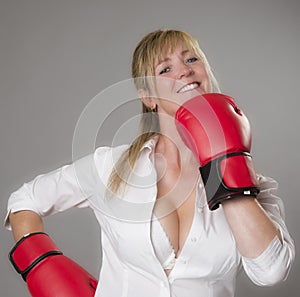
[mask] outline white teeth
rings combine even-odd
[[[181,90],[180,88],[179,93],[185,92],[190,90],[194,89],[199,86],[199,83],[191,83],[191,84],[184,86]]]

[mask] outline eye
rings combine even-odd
[[[195,62],[199,60],[198,57],[190,57],[192,58],[188,58],[186,61],[186,63],[191,63]]]
[[[168,73],[170,71],[170,67],[166,67],[162,69],[159,73],[160,75],[163,74]]]

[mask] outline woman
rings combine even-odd
[[[18,270],[29,267],[23,275],[33,296],[56,296],[60,292],[67,292],[75,283],[66,281],[66,274],[60,275],[59,271],[66,270],[71,279],[81,278],[80,287],[92,287],[91,293],[83,291],[86,297],[94,294],[95,280],[79,267],[70,270],[69,259],[61,255],[51,240],[43,233],[43,223],[41,217],[74,207],[92,207],[101,227],[102,249],[103,258],[99,281],[95,296],[234,296],[235,278],[242,265],[251,280],[258,285],[272,285],[286,278],[294,257],[294,244],[284,223],[282,201],[275,195],[277,184],[273,179],[255,174],[249,154],[251,138],[247,120],[231,98],[220,94],[217,83],[207,61],[196,40],[187,33],[174,30],[158,30],[145,36],[137,46],[133,56],[132,73],[143,108],[140,134],[130,146],[125,145],[113,148],[100,147],[91,155],[47,174],[39,176],[12,194],[9,200],[7,226],[11,226],[16,241],[21,240],[12,251],[11,258]],[[56,277],[54,283],[61,283],[49,294],[49,287],[43,287],[41,277],[43,269]],[[27,255],[34,242],[33,237],[38,242],[37,247],[46,242],[46,252],[40,251],[32,257]],[[228,123],[236,128],[233,133],[224,129]],[[77,288],[74,293],[65,293],[61,296],[76,296]],[[222,164],[216,169],[212,165],[216,160]],[[203,121],[207,114],[213,114],[207,122]],[[31,259],[22,264],[24,254]],[[45,256],[50,251],[56,251],[49,257]],[[234,148],[228,147],[228,141]],[[221,135],[216,136],[216,129]],[[33,236],[23,236],[29,233]]]

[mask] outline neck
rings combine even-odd
[[[193,154],[186,146],[183,142],[178,134],[177,130],[171,132],[169,129],[167,133],[161,130],[161,134],[156,145],[155,153],[161,155],[168,163],[170,165],[180,168],[185,165],[190,166],[193,164],[198,164]]]

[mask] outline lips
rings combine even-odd
[[[200,86],[202,84],[198,82],[193,82],[188,84],[187,84],[178,90],[177,93],[182,93],[193,90],[194,89]]]

